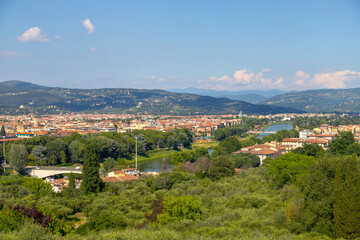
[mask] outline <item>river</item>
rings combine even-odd
[[[276,124],[272,125],[264,129],[264,131],[268,131],[275,132],[286,129],[286,130],[290,130],[293,129],[293,125],[291,124]],[[261,133],[257,138],[261,139],[265,136],[271,134],[269,133]]]
[[[151,161],[146,161],[138,163],[138,169],[142,172],[162,172],[162,158],[158,158],[160,159],[149,160]],[[170,162],[171,161],[167,160],[167,171],[171,171],[171,170],[173,166]]]

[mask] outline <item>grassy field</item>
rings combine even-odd
[[[147,152],[145,156],[138,155],[138,162],[142,162],[149,161],[156,159],[165,158],[171,157],[172,154],[176,152],[189,151],[192,149],[182,148],[181,149],[175,150],[171,149],[167,149],[151,151]],[[132,160],[128,161],[128,163],[134,163],[135,161],[135,155],[133,155]]]
[[[204,143],[194,143],[192,144],[193,148],[204,147],[208,149],[213,148],[219,145],[219,141],[212,141],[214,142]]]
[[[142,156],[138,155],[138,162],[142,162],[149,161],[162,158],[167,158],[171,157],[172,154],[176,152],[189,151],[201,147],[206,147],[204,148],[209,149],[213,148],[219,144],[218,140],[213,142],[207,143],[193,143],[192,145],[192,149],[185,148],[181,148],[177,150],[170,149],[166,149],[151,151],[147,152],[145,156]],[[128,163],[132,163],[135,162],[135,155],[133,155],[132,158],[132,160],[128,161]]]

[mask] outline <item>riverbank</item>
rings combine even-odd
[[[274,125],[288,124],[292,124],[293,126],[293,121],[282,121],[278,122],[272,122],[262,127],[261,128],[262,131],[266,130],[265,129]]]

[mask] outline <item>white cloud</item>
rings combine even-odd
[[[234,74],[233,76],[236,83],[242,84],[246,85],[251,83],[251,82],[254,78],[255,77],[255,73],[250,71],[245,70],[247,69],[243,69],[241,70],[237,70]]]
[[[80,21],[83,25],[88,31],[88,32],[86,33],[91,34],[95,32],[95,28],[93,24],[91,23],[90,19],[86,19],[82,21]]]
[[[32,27],[24,32],[23,34],[17,37],[17,40],[21,42],[37,42],[35,41],[42,42],[49,42],[50,40],[47,36],[46,34],[41,32],[40,28],[36,27]]]
[[[260,71],[264,73],[273,72],[273,70],[268,68],[265,68]]]
[[[24,57],[29,56],[29,54],[21,53],[12,51],[4,50],[0,50],[0,56],[13,57]]]
[[[96,52],[100,50],[96,48],[95,48],[90,48],[91,53],[92,52]]]
[[[223,83],[232,85],[234,84],[234,80],[230,77],[226,75],[223,76],[218,79],[218,81],[223,82]]]
[[[276,79],[268,78],[263,78],[263,71],[258,73],[245,69],[241,69],[234,72],[233,77],[225,75],[221,77],[217,78],[213,76],[210,77],[206,80],[198,80],[197,82],[200,88],[210,89],[225,90],[235,91],[235,90],[258,89],[265,89],[284,88],[283,80],[282,76]]]
[[[300,70],[295,73],[295,80],[294,84],[302,86],[306,83],[304,82],[310,78],[310,75],[305,72],[301,70]]]
[[[359,79],[360,81],[360,72],[357,72],[348,70],[345,70],[341,71],[335,71],[315,74],[313,78],[308,82],[312,85],[316,85],[320,87],[329,88],[346,88],[348,83],[355,80]]]

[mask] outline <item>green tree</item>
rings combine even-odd
[[[240,153],[234,156],[233,155],[234,167],[237,168],[244,168],[255,167],[259,167],[260,165],[260,159],[259,157],[249,153]]]
[[[98,137],[93,137],[90,139],[90,143],[95,143],[97,147],[97,152],[98,152],[101,159],[108,158],[106,157],[113,156],[116,152],[116,144],[114,140],[104,136],[96,136]]]
[[[29,154],[31,155],[28,155],[28,165],[30,166],[34,166],[36,163],[36,158],[33,154]]]
[[[84,159],[83,172],[83,181],[81,185],[81,189],[86,193],[96,193],[101,191],[103,183],[102,182],[99,175],[100,164],[99,161],[99,156],[97,151],[97,147],[95,143],[91,143],[86,146]]]
[[[27,167],[28,154],[25,146],[20,144],[12,144],[10,148],[9,155],[9,162],[12,168],[13,168],[19,173],[23,173],[23,170],[24,172],[26,165]]]
[[[68,145],[70,145],[72,142],[77,141],[83,141],[82,135],[77,132],[73,132],[72,134],[63,138],[64,142]]]
[[[64,141],[64,140],[60,138],[56,138],[56,139],[51,141],[47,143],[47,154],[50,159],[50,156],[55,155],[56,157],[56,162],[53,164],[57,164],[57,160],[60,159],[60,155],[61,151],[67,152],[68,147]]]
[[[286,184],[290,183],[294,183],[299,175],[306,173],[309,168],[309,166],[315,162],[315,158],[298,154],[296,154],[291,152],[282,156],[278,157],[269,163],[267,170],[266,176],[272,183],[275,188],[282,188]]]
[[[6,136],[6,132],[3,124],[0,131],[0,136]]]
[[[10,232],[16,230],[22,225],[23,219],[22,215],[19,213],[15,211],[11,210],[7,208],[4,208],[4,209],[0,211],[0,232]]]
[[[355,155],[360,156],[360,144],[356,143],[353,143],[351,144],[347,147],[345,151],[347,155],[357,154]]]
[[[49,159],[48,164],[52,164],[54,166],[57,162],[57,158],[55,154],[52,154]]]
[[[332,154],[346,154],[346,151],[349,145],[355,143],[354,135],[349,131],[343,131],[335,136],[335,137],[329,144],[329,149]]]
[[[76,163],[84,162],[83,161],[85,148],[85,144],[81,143],[81,142],[77,140],[72,142],[71,141],[70,148],[71,158],[71,162]]]
[[[71,189],[75,189],[75,183],[74,174],[71,172],[69,175],[69,179],[68,188]]]
[[[196,198],[192,196],[184,195],[176,197],[169,195],[164,199],[163,204],[164,208],[163,213],[157,216],[157,222],[161,224],[165,224],[173,222],[182,219],[188,219],[195,220],[200,218],[202,212],[200,204]]]
[[[106,157],[104,164],[103,162],[103,166],[105,174],[111,171],[116,165],[116,163],[114,159],[110,157],[108,157],[107,159]]]
[[[223,177],[228,177],[234,175],[234,164],[231,158],[227,156],[219,156],[212,159],[209,169],[208,174],[209,178],[213,180],[217,180]]]
[[[336,236],[340,238],[351,239],[360,238],[360,179],[358,161],[356,157],[352,156],[346,158],[339,162],[336,170],[335,179],[335,188],[334,195],[335,199],[334,210],[334,216],[335,228]]]
[[[45,183],[42,179],[36,178],[30,177],[32,178],[26,178],[23,184],[23,187],[28,188],[36,197],[40,197],[45,195],[48,194],[52,193],[52,187],[50,183]]]
[[[336,158],[331,158],[327,156],[323,156],[317,160],[314,164],[310,165],[307,173],[298,177],[297,184],[303,196],[295,196],[297,200],[294,209],[299,211],[299,218],[294,220],[295,224],[301,223],[304,227],[304,229],[326,235],[333,238],[334,236],[333,212],[334,196],[334,181],[337,162],[340,160]]]
[[[225,152],[230,153],[234,152],[242,148],[240,141],[235,137],[229,137],[220,142],[219,146],[225,150]]]
[[[60,154],[60,160],[62,164],[66,164],[66,155],[65,151],[61,151]]]
[[[300,154],[310,156],[317,157],[323,154],[324,154],[324,149],[319,145],[315,143],[310,144],[306,143],[302,146],[304,147],[300,147],[292,151],[295,152],[293,153]]]
[[[35,164],[38,165],[46,165],[46,163],[44,164],[40,164],[41,160],[41,159],[45,159],[45,163],[47,159],[46,156],[46,154],[47,148],[41,145],[39,145],[32,149],[32,150],[31,154],[35,156],[36,157]]]
[[[169,135],[171,136],[168,136],[166,142],[166,146],[169,148],[177,148],[177,144],[178,144],[175,137],[173,135]]]

